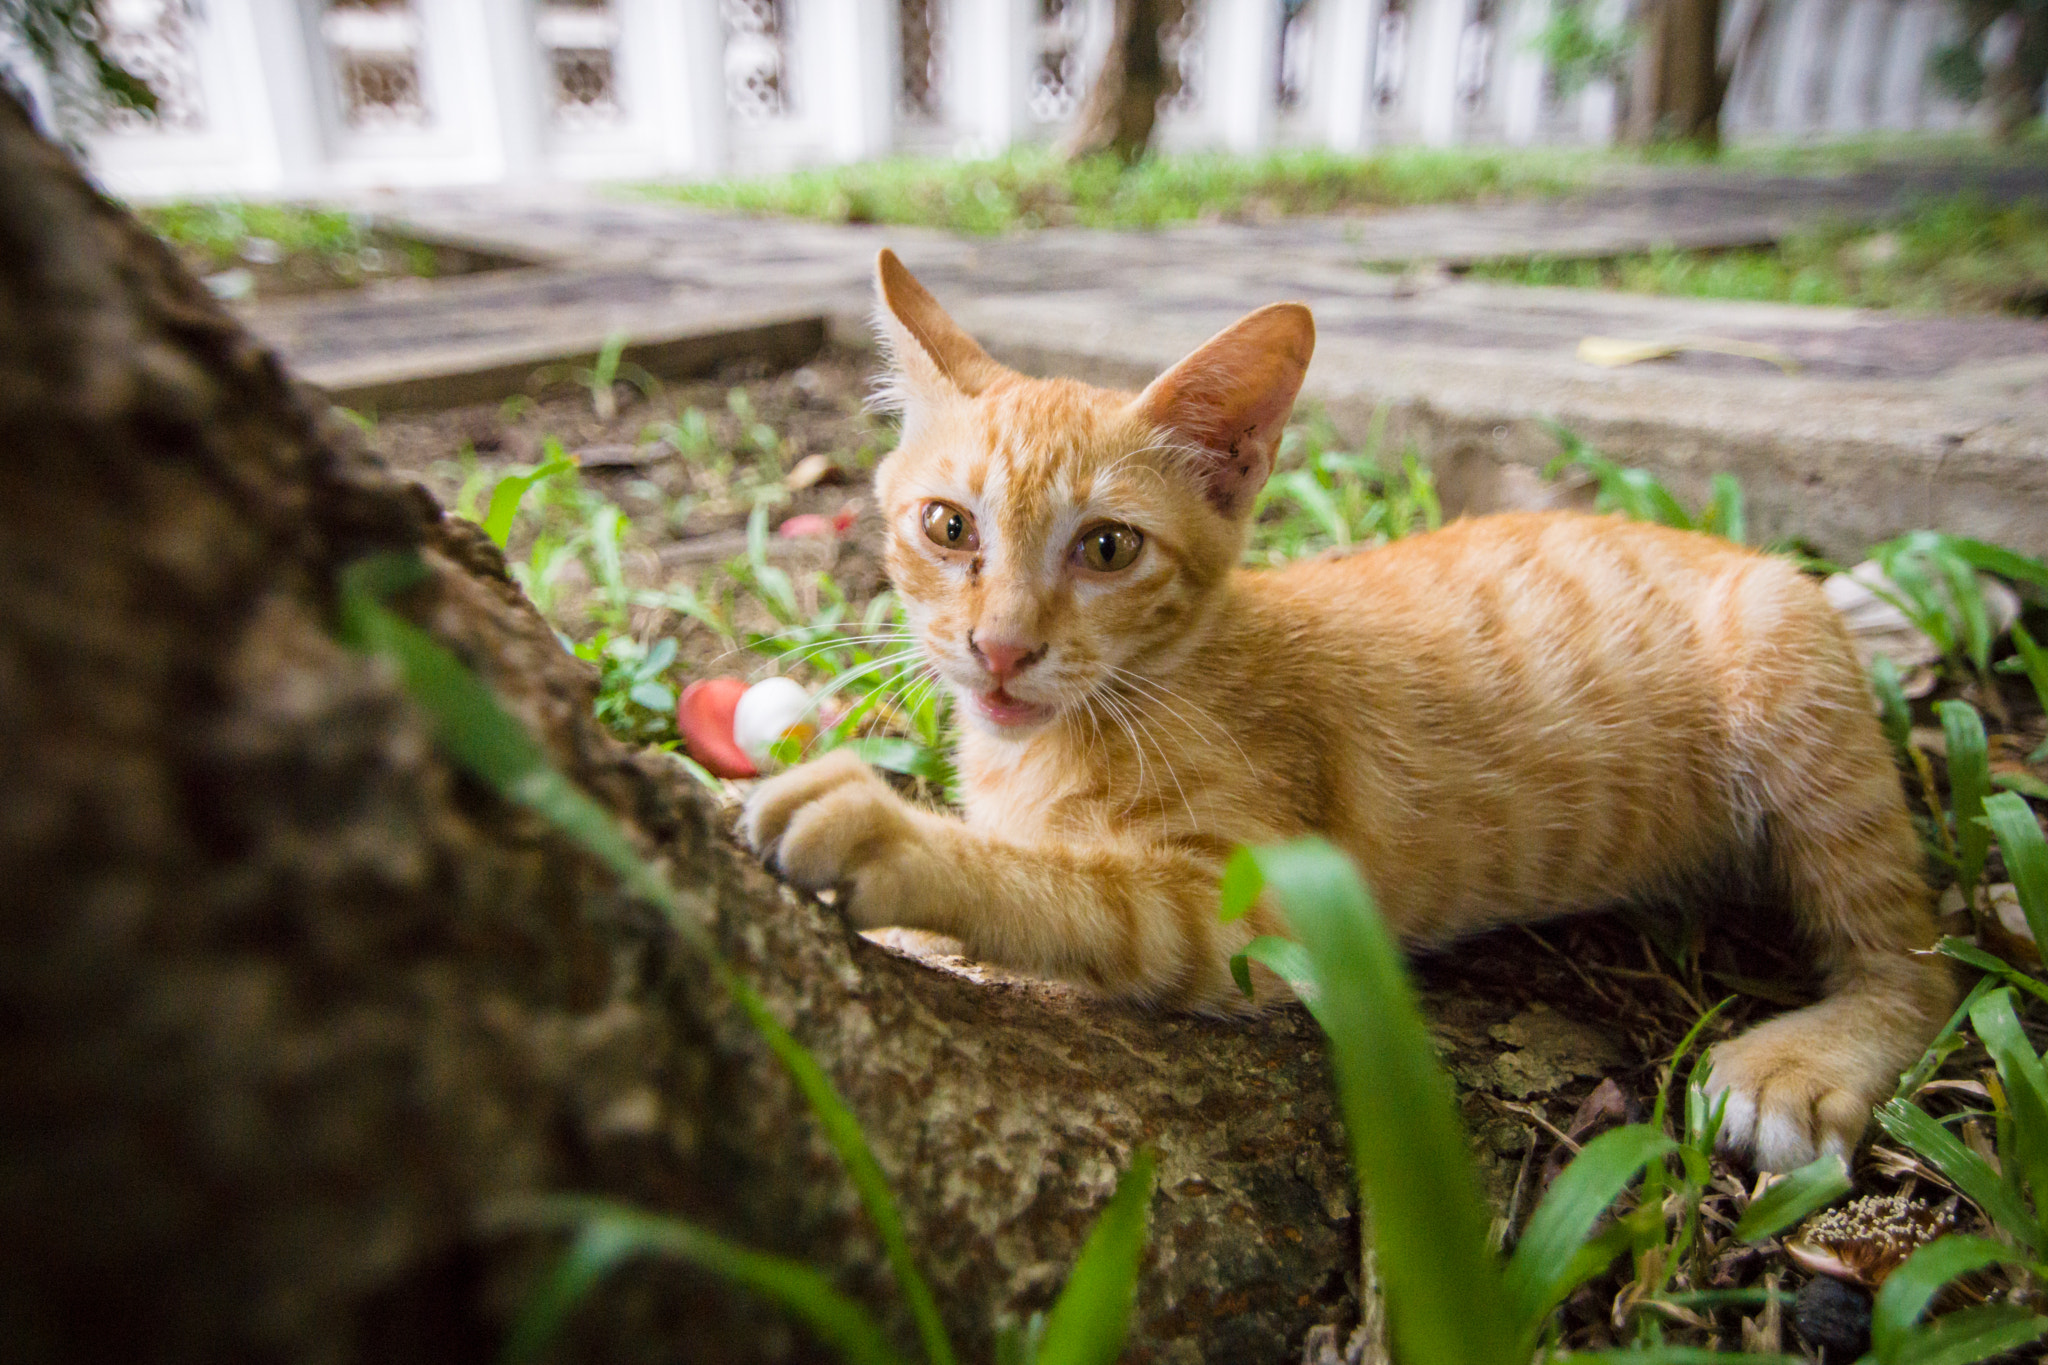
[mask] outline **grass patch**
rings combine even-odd
[[[245,244],[252,239],[270,240],[286,252],[355,253],[370,244],[367,230],[356,217],[342,211],[294,205],[219,201],[177,203],[135,210],[144,223],[170,244],[202,253],[220,267],[239,261]]]
[[[1673,143],[1649,151],[1648,155],[1667,162],[1706,161],[1746,171],[1786,174],[1850,174],[1880,166],[1927,164],[1979,166],[1989,168],[2037,164],[2048,147],[2048,131],[2038,127],[2003,145],[1973,131],[1924,132],[1872,132],[1818,142],[1800,140],[1744,142],[1704,156],[1693,144]]]
[[[462,246],[414,239],[377,228],[366,215],[307,205],[208,200],[135,208],[136,215],[223,298],[280,297],[358,287],[373,280],[403,277],[433,278],[504,267],[518,262]]]
[[[2029,201],[2000,208],[1973,194],[1930,201],[1885,225],[1826,224],[1791,234],[1774,247],[1730,250],[1662,250],[1599,260],[1536,258],[1479,263],[1468,272],[1473,277],[1519,284],[1609,289],[1640,293],[1957,313],[2008,312],[2037,315],[2048,311],[2048,205]]]
[[[1718,166],[1748,172],[1819,175],[1851,173],[1885,165],[1932,163],[2000,166],[2032,164],[2048,138],[2031,137],[2012,147],[1998,147],[1973,134],[1879,134],[1819,144],[1748,144],[1713,155],[1682,146],[1629,149],[1398,148],[1360,157],[1318,149],[1291,149],[1250,156],[1211,153],[1153,155],[1127,168],[1106,157],[1067,164],[1043,146],[1020,146],[986,161],[905,157],[756,178],[638,185],[629,191],[645,197],[746,214],[788,216],[829,222],[929,226],[980,236],[1060,226],[1137,230],[1193,221],[1255,221],[1274,217],[1559,194],[1589,186],[1605,175],[1639,166]]]
[[[1556,193],[1581,185],[1603,156],[1592,152],[1406,148],[1364,158],[1317,150],[1290,150],[1249,157],[1214,154],[1150,157],[1126,169],[1107,156],[1068,164],[1043,147],[1026,147],[984,161],[902,158],[760,178],[640,186],[637,194],[723,210],[846,222],[932,226],[975,235],[1057,226],[1131,229],[1206,219],[1231,220]]]

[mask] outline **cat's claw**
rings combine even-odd
[[[740,821],[740,833],[752,849],[793,884],[807,890],[852,889],[848,912],[865,925],[860,906],[876,899],[865,886],[901,846],[916,836],[911,809],[881,778],[852,755],[840,751],[761,783],[748,801]]]

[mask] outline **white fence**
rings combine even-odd
[[[107,0],[102,10],[113,51],[150,80],[163,101],[157,121],[124,120],[87,138],[97,172],[116,193],[142,198],[208,195],[293,196],[371,187],[639,177],[700,177],[917,152],[980,154],[1055,134],[1072,114],[1106,43],[1112,0]],[[1564,98],[1530,42],[1558,0],[1187,0],[1164,34],[1176,88],[1164,102],[1159,140],[1170,149],[1320,145],[1350,151],[1397,143],[1604,143],[1614,134],[1616,91],[1600,82]],[[1737,72],[1723,126],[1735,138],[1955,126],[1966,112],[1936,95],[1927,79],[1929,54],[1955,27],[1949,0],[1732,0],[1727,31],[1744,32],[1758,3],[1772,7]],[[1628,0],[1571,0],[1616,19]],[[16,54],[0,54],[33,91],[41,83]]]

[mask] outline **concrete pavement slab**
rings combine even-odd
[[[593,353],[608,335],[625,333],[648,369],[688,372],[740,354],[792,364],[825,334],[864,340],[873,254],[887,243],[995,353],[1028,369],[1138,384],[1249,309],[1283,298],[1313,307],[1321,339],[1305,392],[1354,441],[1383,409],[1394,438],[1421,446],[1439,470],[1450,505],[1481,508],[1498,499],[1503,468],[1542,464],[1558,449],[1549,422],[1574,430],[1613,458],[1649,468],[1696,497],[1722,469],[1743,478],[1761,535],[1797,534],[1837,556],[1914,526],[1937,526],[2048,555],[2048,322],[2019,318],[1953,318],[1507,286],[1373,267],[1400,260],[1460,261],[1529,253],[1596,256],[1660,245],[1743,245],[1825,218],[1873,220],[1929,195],[1971,188],[1993,200],[2048,195],[2048,168],[1916,167],[1829,177],[1740,176],[1717,170],[1656,171],[1561,199],[1130,233],[1069,229],[974,240],[923,230],[740,218],[590,193],[405,196],[380,210],[394,225],[537,262],[533,268],[250,309],[249,318],[305,376],[359,402],[420,405],[511,393],[547,361]],[[1738,342],[1765,349],[1787,365],[1698,349],[1620,369],[1600,369],[1577,354],[1589,335],[1641,342]]]

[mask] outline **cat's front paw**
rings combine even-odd
[[[1733,1154],[1750,1156],[1760,1171],[1785,1173],[1829,1153],[1848,1160],[1867,1124],[1874,1104],[1892,1091],[1899,1068],[1866,1040],[1842,1034],[1836,1021],[1816,1008],[1773,1019],[1713,1048],[1705,1088],[1711,1098],[1727,1097],[1718,1145]]]
[[[739,830],[751,848],[793,884],[812,891],[836,888],[849,892],[846,908],[857,924],[871,928],[891,921],[868,912],[882,908],[874,885],[919,836],[913,809],[864,763],[842,750],[763,782],[747,801]]]

